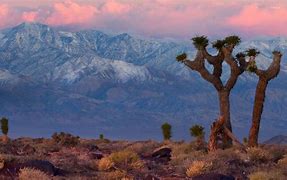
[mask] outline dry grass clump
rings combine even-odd
[[[213,163],[209,163],[204,161],[195,161],[187,168],[186,173],[186,175],[189,177],[191,177],[202,174],[209,170],[211,168],[212,164]]]
[[[28,168],[22,168],[24,169],[20,169],[19,178],[19,180],[49,180],[51,179],[48,175],[41,171],[36,169]]]
[[[272,159],[272,155],[266,150],[258,147],[251,147],[253,148],[248,148],[247,151],[249,159],[254,162],[265,162],[269,160],[270,159]]]
[[[112,168],[114,165],[113,161],[109,158],[107,157],[103,158],[98,162],[98,170],[102,171],[106,171]]]
[[[287,177],[283,175],[282,172],[278,171],[268,171],[270,172],[264,171],[257,171],[259,172],[255,172],[249,175],[248,178],[251,180],[285,180],[286,178]]]
[[[120,180],[128,178],[126,172],[121,171],[117,170],[115,171],[113,171],[106,174],[105,177],[107,180]]]
[[[115,166],[119,167],[124,168],[140,169],[144,167],[144,163],[141,161],[139,157],[135,152],[127,150],[125,150],[121,151],[112,153],[109,157],[111,161],[115,164]]]
[[[188,168],[193,161],[202,159],[206,156],[206,152],[202,151],[198,151],[194,150],[194,148],[192,144],[188,143],[181,143],[177,144],[171,144],[170,146],[172,150],[171,155],[171,159],[170,163],[176,168],[178,172],[185,173],[187,168]]]

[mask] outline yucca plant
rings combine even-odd
[[[251,56],[255,57],[259,54],[261,53],[254,48],[252,48],[247,50],[246,51],[246,55],[250,57],[253,57]]]
[[[191,40],[193,41],[193,45],[198,49],[204,48],[208,46],[209,42],[209,41],[206,36],[195,36],[197,37],[193,37]]]
[[[240,44],[241,42],[241,41],[240,37],[233,35],[234,36],[229,36],[224,39],[224,41],[227,45],[231,45],[236,46]]]
[[[222,46],[223,48],[226,42],[223,40],[216,40],[216,41],[212,43],[212,47],[218,50],[221,50],[222,48]]]
[[[250,58],[250,60],[246,70],[253,73],[257,71],[257,66],[255,61],[255,57],[259,54],[260,54],[260,52],[253,48],[246,50],[247,57],[248,55]]]
[[[188,54],[184,53],[179,55],[176,57],[176,58],[178,62],[183,62],[185,59],[186,61],[187,55]]]

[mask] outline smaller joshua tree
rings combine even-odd
[[[170,140],[171,136],[172,138],[172,134],[171,130],[172,126],[170,124],[166,123],[164,123],[163,125],[162,123],[161,130],[162,128],[163,137],[165,141],[168,140],[166,141]]]
[[[3,141],[6,142],[8,141],[8,133],[9,129],[8,124],[8,119],[5,117],[4,116],[1,120],[1,129],[4,136],[3,137]]]
[[[198,145],[199,147],[203,145],[204,143],[204,135],[205,137],[204,127],[203,127],[199,125],[195,125],[190,128],[190,132],[191,136],[196,138],[197,147]]]

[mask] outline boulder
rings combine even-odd
[[[171,148],[167,147],[161,147],[163,148],[159,148],[155,150],[154,150],[151,156],[153,160],[161,162],[167,162],[171,160],[171,152],[172,152]]]
[[[55,168],[53,164],[48,161],[42,160],[30,160],[23,163],[9,163],[5,164],[4,169],[3,167],[0,171],[0,177],[16,177],[18,174],[20,169],[25,168],[31,168],[43,171],[45,173],[52,176],[58,175],[59,170],[56,168]]]
[[[27,167],[37,169],[42,171],[49,175],[57,175],[57,168],[55,168],[55,167],[51,162],[43,160],[31,160],[26,162],[21,165],[23,167]]]

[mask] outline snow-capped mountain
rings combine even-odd
[[[67,130],[87,136],[96,136],[100,133],[104,133],[108,136],[130,138],[158,138],[160,134],[159,127],[162,122],[169,121],[174,125],[176,138],[188,138],[188,127],[195,123],[200,123],[208,127],[210,122],[217,116],[217,97],[212,87],[198,76],[198,75],[174,60],[179,53],[187,52],[191,58],[195,55],[195,51],[191,44],[152,39],[142,39],[125,34],[107,34],[101,31],[91,30],[76,32],[65,32],[46,25],[35,23],[23,23],[18,26],[0,31],[0,83],[1,115],[9,116],[15,129],[11,131],[15,135],[21,135],[18,131],[32,135],[48,135],[57,130]],[[264,114],[263,127],[267,132],[284,131],[287,126],[286,113],[283,109],[287,104],[286,89],[286,55],[284,58],[280,77],[270,84]],[[251,115],[252,105],[256,76],[247,73],[242,76],[232,95],[233,110],[233,123],[235,131],[241,136],[245,136]],[[245,41],[234,52],[244,51],[250,47],[256,47],[261,53],[257,62],[261,68],[266,68],[270,64],[273,50],[279,50],[287,54],[287,38],[268,38]],[[28,124],[33,122],[33,128]],[[79,129],[80,124],[83,128]]]

